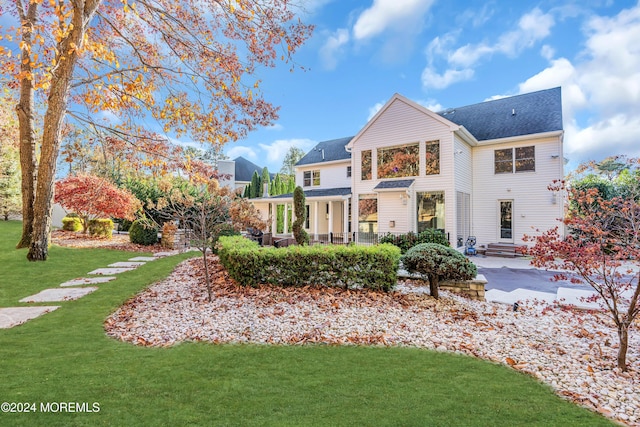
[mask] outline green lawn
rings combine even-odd
[[[91,413],[0,413],[0,425],[5,426],[126,426],[244,425],[275,426],[327,425],[462,426],[512,426],[519,425],[596,426],[613,424],[599,416],[556,397],[549,388],[508,368],[467,357],[437,353],[419,349],[318,346],[271,346],[184,344],[164,349],[137,347],[105,337],[102,322],[111,312],[136,292],[169,274],[175,264],[188,256],[182,255],[152,262],[134,271],[122,274],[116,281],[101,285],[98,291],[77,301],[63,302],[61,309],[20,326],[0,331],[0,402],[35,402],[39,411],[41,402],[98,402],[100,411]],[[117,251],[52,247],[49,261],[42,263],[28,263],[25,250],[16,251],[13,247],[19,236],[20,224],[16,222],[0,222],[0,307],[16,306],[21,298],[116,261],[123,261],[134,255]]]

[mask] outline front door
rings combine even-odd
[[[513,243],[513,200],[499,200],[499,241]]]

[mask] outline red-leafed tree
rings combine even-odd
[[[557,227],[538,236],[525,238],[536,243],[528,252],[533,256],[532,264],[536,266],[576,273],[571,279],[573,283],[586,283],[596,291],[590,301],[599,302],[616,326],[619,339],[617,366],[623,371],[627,370],[626,361],[629,333],[640,312],[640,189],[638,168],[640,159],[630,159],[628,165],[633,175],[625,184],[623,190],[614,195],[607,195],[598,188],[581,185],[569,185],[564,182],[556,182],[549,187],[553,191],[567,191],[569,208],[563,222],[569,233],[562,239]],[[597,164],[593,163],[580,170],[593,173]],[[564,280],[569,278],[567,273],[558,273],[555,279]]]
[[[105,179],[90,175],[80,175],[68,177],[55,183],[55,201],[66,209],[79,215],[83,228],[86,233],[89,220],[101,217],[112,217],[133,220],[135,212],[141,207],[140,203],[129,191],[118,188]]]

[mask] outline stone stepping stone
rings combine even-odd
[[[108,265],[108,267],[115,268],[137,268],[142,265],[146,264],[146,262],[132,261],[126,261],[124,262],[119,262],[113,263]]]
[[[157,259],[157,257],[140,256],[138,257],[131,258],[127,261],[131,261],[135,262],[139,261],[146,262],[153,261]]]
[[[51,312],[59,308],[61,306],[39,306],[35,307],[16,307],[0,308],[0,329],[5,329],[22,324],[30,320],[40,316],[46,313]]]
[[[105,283],[116,279],[116,276],[101,276],[103,277],[81,278],[77,278],[60,284],[61,287],[81,286],[94,284]]]
[[[61,288],[46,289],[36,294],[21,299],[20,302],[41,302],[64,301],[74,300],[93,292],[100,288],[96,287],[83,287],[79,288],[69,288],[59,289]]]
[[[177,251],[172,251],[170,252],[158,252],[153,254],[154,257],[158,258],[170,256],[174,255],[178,253]]]
[[[132,268],[131,267],[127,268],[121,267],[114,267],[110,268],[100,268],[92,271],[86,274],[93,275],[108,275],[117,274],[134,270],[135,268],[136,267]]]

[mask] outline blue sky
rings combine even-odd
[[[279,170],[285,153],[291,145],[307,150],[320,141],[355,135],[387,100],[397,92],[435,111],[472,104],[495,98],[562,86],[566,157],[570,159],[569,168],[584,160],[598,160],[613,154],[640,155],[640,2],[600,0],[493,1],[453,0],[306,0],[302,20],[316,26],[315,33],[295,57],[297,64],[307,69],[290,72],[287,65],[259,72],[266,98],[281,107],[279,120],[274,126],[251,133],[248,138],[227,145],[224,152],[232,158],[242,156],[274,172]]]

